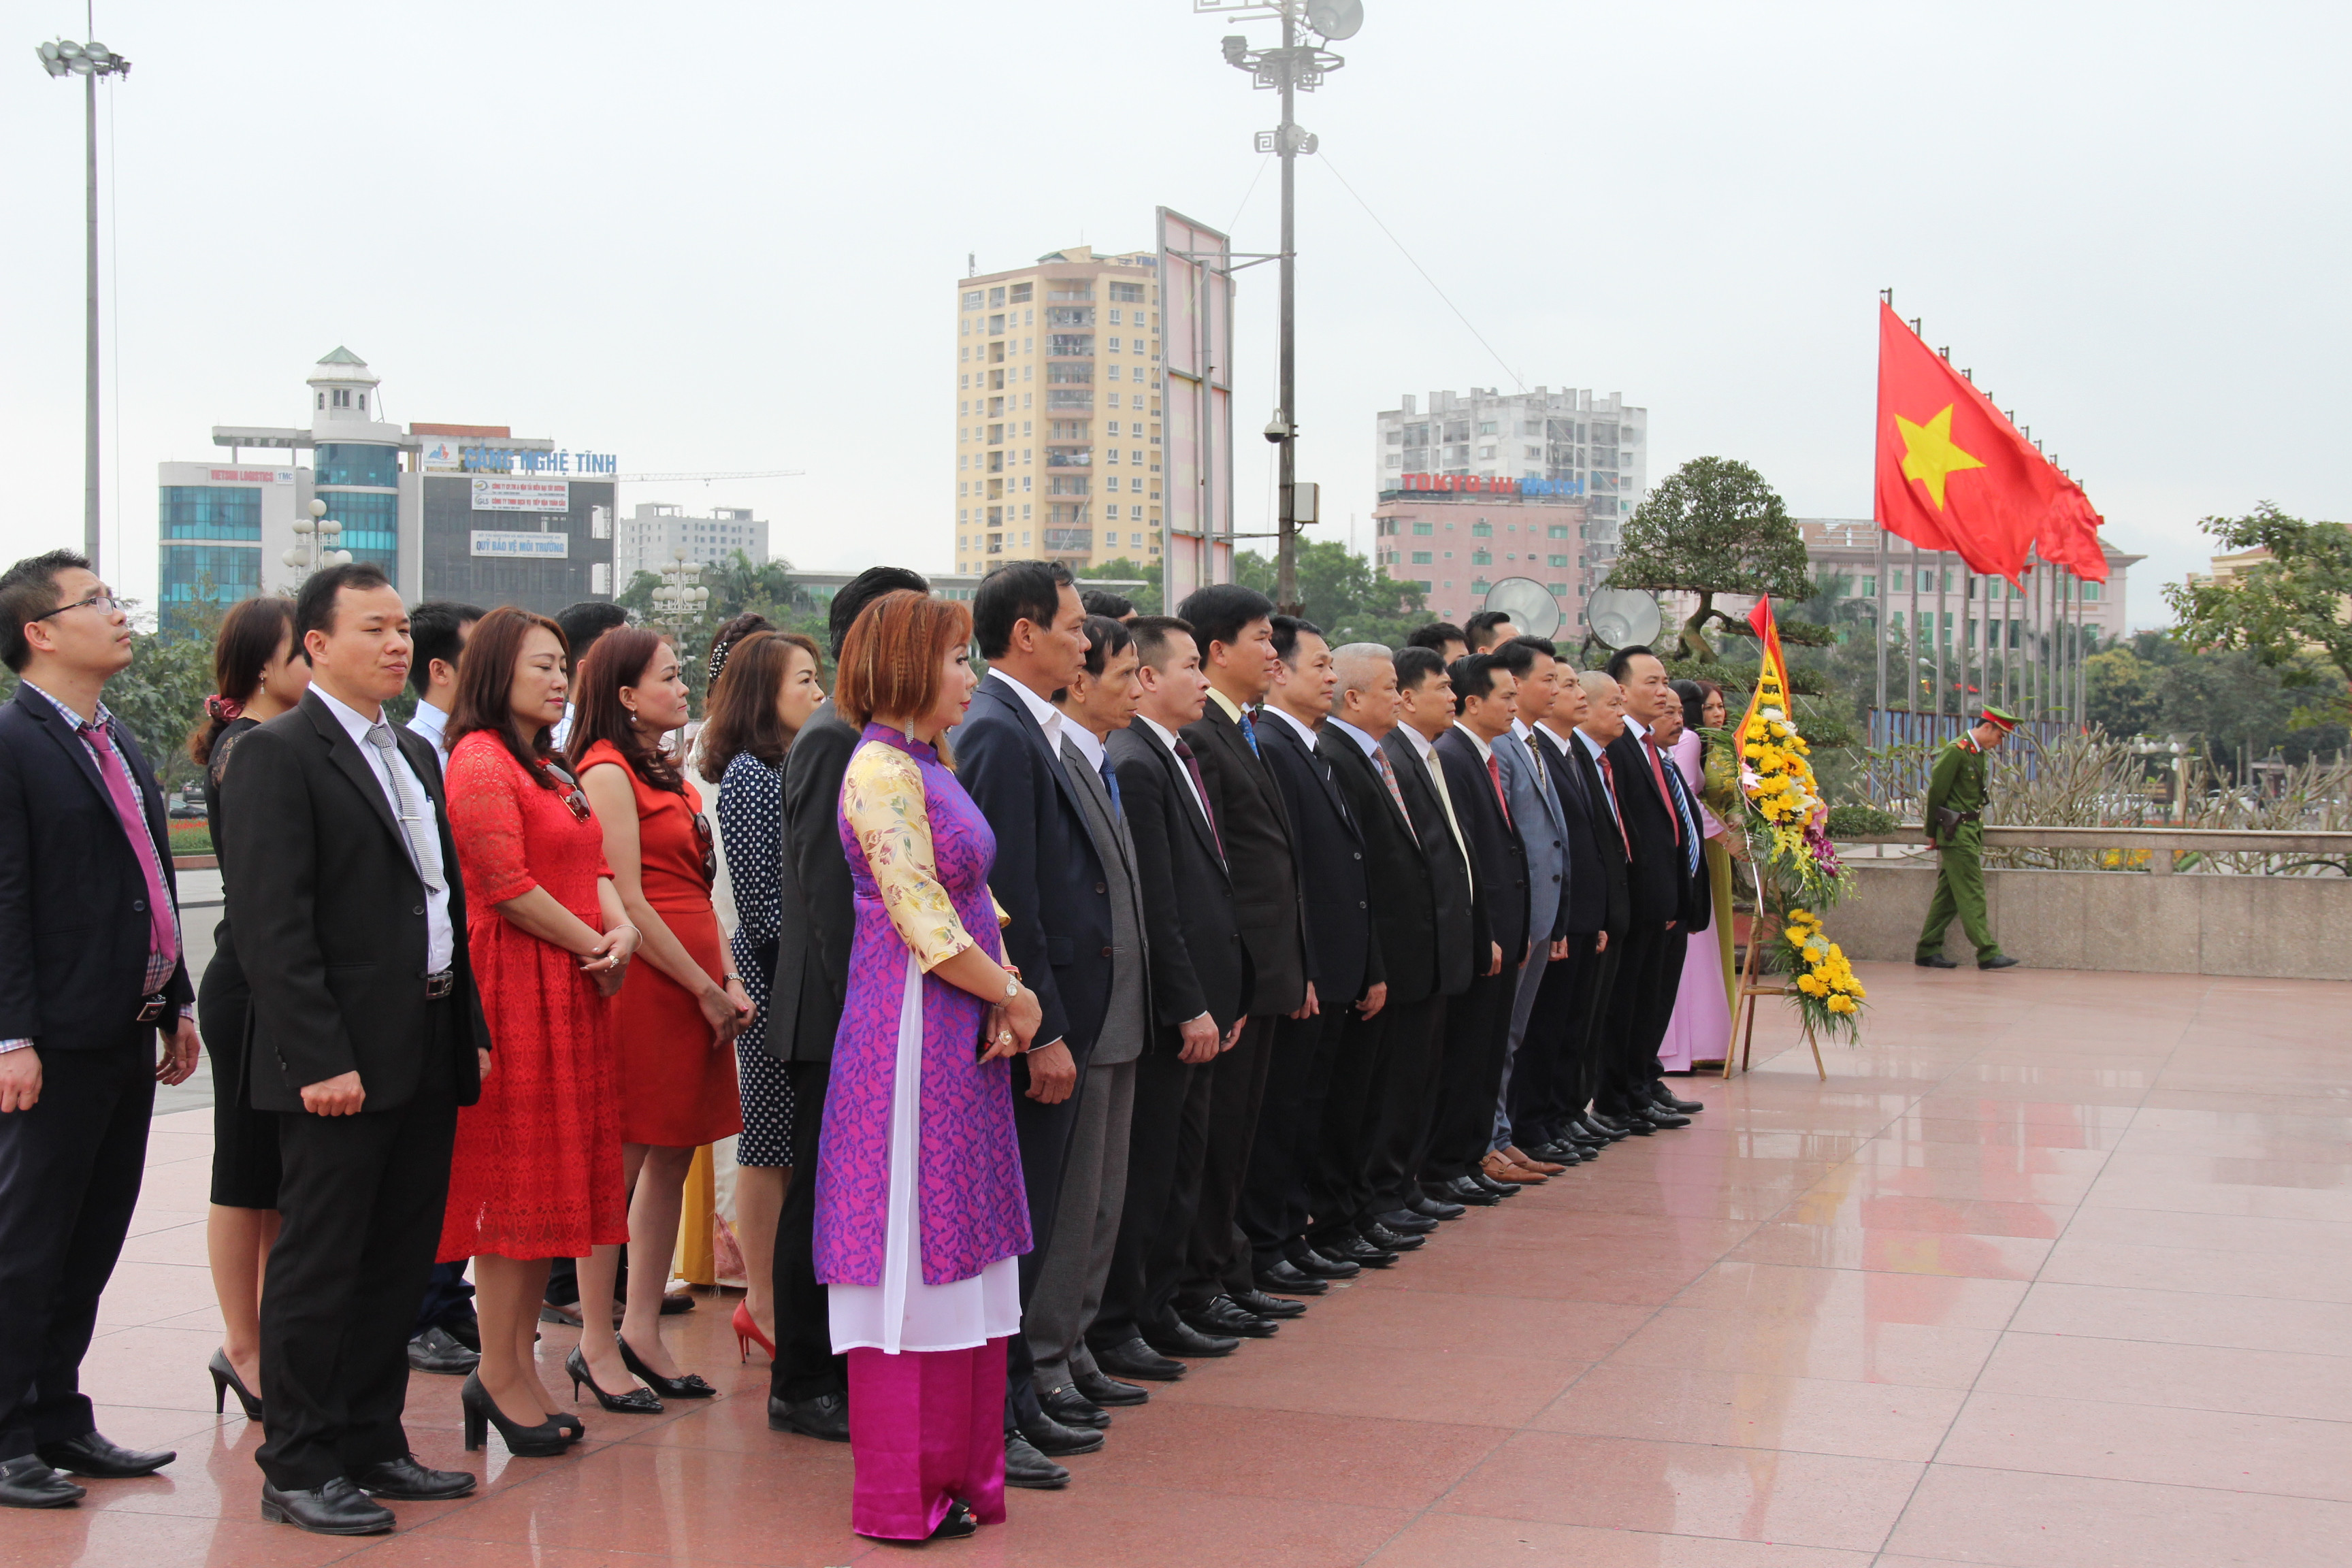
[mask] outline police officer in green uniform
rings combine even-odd
[[[1979,723],[1948,745],[1934,767],[1925,805],[1924,822],[1940,853],[1937,880],[1914,959],[1918,967],[1958,968],[1942,952],[1947,929],[1956,914],[1975,948],[1980,971],[2012,967],[2020,961],[2000,952],[1987,919],[1981,857],[1983,812],[1989,800],[1986,753],[1998,747],[2019,721],[1999,707],[1984,709]]]

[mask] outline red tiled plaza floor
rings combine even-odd
[[[2352,1511],[2352,985],[2032,972],[1942,974],[1870,965],[1874,1009],[1863,1047],[1829,1047],[1824,1085],[1777,1013],[1760,1032],[1778,1054],[1747,1079],[1684,1088],[1710,1105],[1692,1131],[1620,1143],[1596,1163],[1445,1227],[1425,1250],[1315,1303],[1307,1318],[1120,1413],[1103,1453],[1076,1458],[1067,1492],[1011,1494],[1011,1523],[929,1551],[973,1565],[1462,1568],[1565,1563],[1607,1568],[2099,1568],[2341,1563]],[[670,1323],[682,1361],[719,1384],[722,1397],[647,1419],[585,1411],[591,1439],[560,1460],[462,1455],[455,1378],[414,1379],[410,1431],[426,1463],[481,1470],[482,1492],[456,1505],[400,1504],[397,1535],[341,1542],[257,1522],[257,1432],[213,1412],[204,1363],[218,1336],[203,1247],[208,1112],[159,1118],[144,1198],[86,1369],[108,1436],[182,1454],[154,1479],[95,1483],[80,1509],[0,1518],[0,1565],[305,1565],[361,1557],[372,1568],[745,1563],[802,1568],[892,1556],[848,1532],[849,1453],[765,1429],[765,1363],[738,1366],[720,1300]],[[572,1334],[550,1328],[541,1350],[551,1387]]]

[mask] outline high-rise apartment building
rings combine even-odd
[[[1150,250],[1100,257],[1084,245],[1049,253],[1031,266],[957,281],[955,558],[958,573],[982,573],[1007,559],[1052,559],[1076,568],[1123,558],[1143,564],[1160,560],[1163,482],[1159,256]]]
[[[1647,409],[1623,405],[1622,393],[1598,398],[1591,390],[1538,388],[1512,395],[1474,387],[1465,397],[1450,391],[1431,392],[1425,412],[1413,394],[1402,395],[1400,408],[1377,414],[1377,489],[1383,492],[1404,489],[1403,475],[1423,474],[1551,481],[1562,493],[1586,498],[1588,515],[1597,524],[1612,525],[1629,514],[1646,489]]]
[[[769,523],[756,519],[750,509],[714,508],[709,516],[690,516],[683,506],[666,503],[640,503],[616,526],[614,545],[614,579],[624,590],[638,571],[662,572],[676,560],[675,551],[683,549],[688,559],[712,564],[728,563],[740,552],[755,567],[770,561]]]

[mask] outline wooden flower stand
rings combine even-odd
[[[1757,904],[1751,921],[1722,1070],[1723,1079],[1732,1077],[1735,1057],[1740,1072],[1749,1070],[1758,998],[1788,996],[1795,991],[1793,984],[1769,983],[1762,972],[1761,955],[1766,944],[1779,937],[1784,920],[1767,878],[1759,875]],[[1820,1079],[1826,1082],[1825,1068],[1811,1020],[1800,1012],[1804,1040],[1811,1049]]]

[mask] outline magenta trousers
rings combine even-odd
[[[910,1540],[927,1539],[957,1500],[969,1506],[982,1524],[1003,1522],[1005,1340],[999,1338],[970,1350],[892,1354],[867,1347],[847,1352],[849,1422],[854,1461],[853,1530],[869,1537]]]

